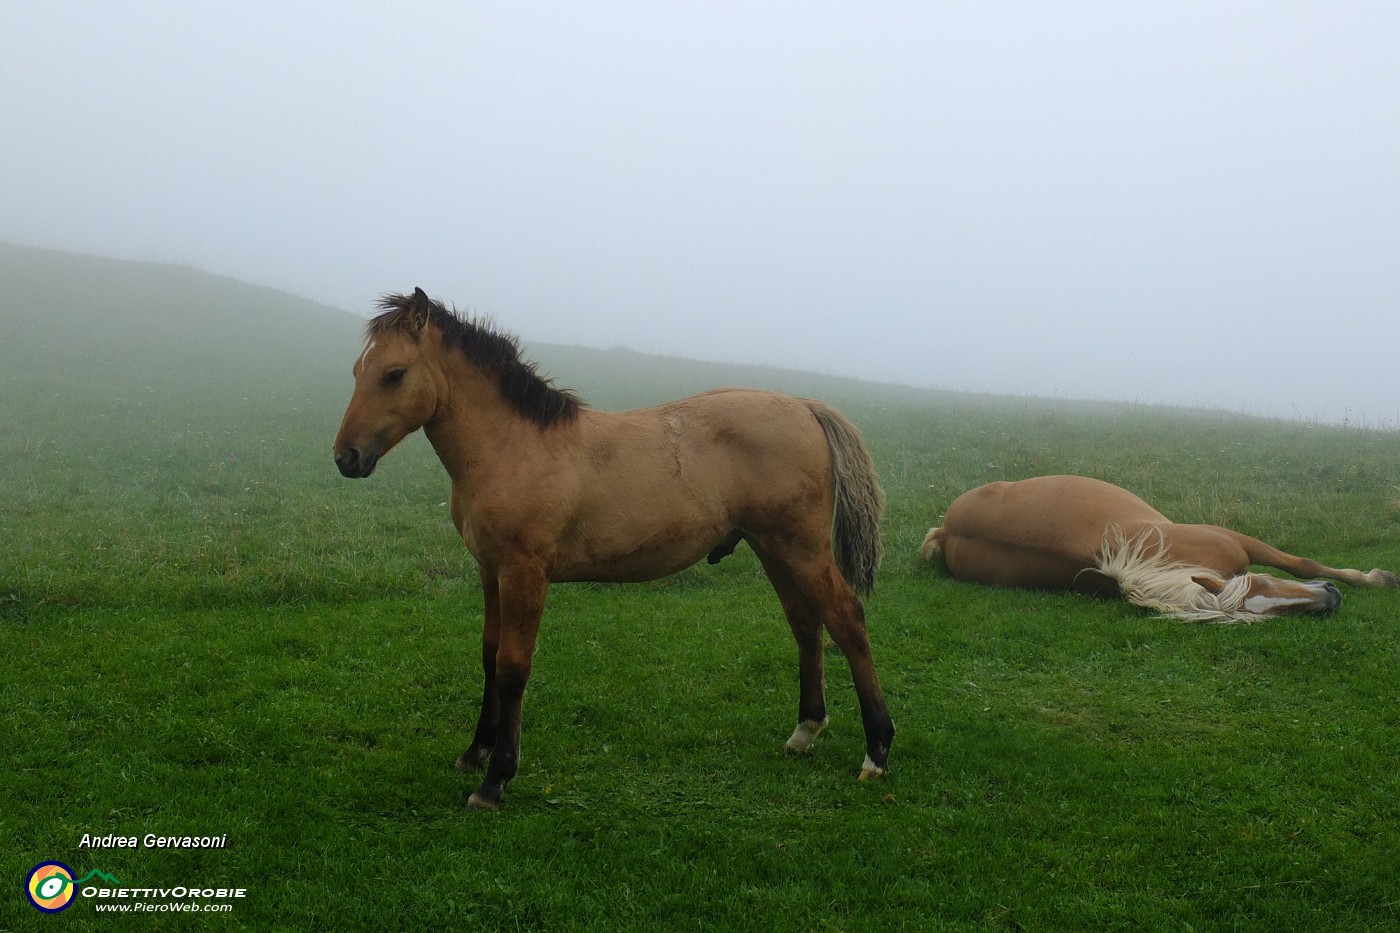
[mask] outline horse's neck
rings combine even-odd
[[[463,362],[454,361],[447,371],[447,390],[442,394],[434,417],[424,427],[424,432],[453,481],[466,480],[470,473],[512,457],[512,448],[519,444],[525,419],[504,399],[496,385],[477,369]]]

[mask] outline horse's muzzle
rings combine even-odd
[[[356,447],[349,447],[335,454],[335,462],[341,474],[348,478],[367,478],[374,470],[380,455],[376,451],[362,452]]]
[[[1323,614],[1330,614],[1336,611],[1342,605],[1343,597],[1341,590],[1335,584],[1330,581],[1323,581],[1323,585],[1325,592],[1324,601],[1320,611]]]

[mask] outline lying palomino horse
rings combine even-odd
[[[412,296],[386,295],[368,325],[365,347],[354,365],[355,388],[333,446],[336,463],[345,477],[367,477],[394,444],[421,426],[451,478],[452,519],[478,564],[484,598],[482,707],[473,740],[456,765],[461,770],[487,769],[468,806],[498,809],[505,785],[518,771],[521,709],[548,585],[560,581],[645,581],[676,573],[706,556],[714,563],[747,540],[776,591],[799,648],[798,724],[786,748],[805,752],[827,722],[822,629],[828,631],[849,662],[867,739],[861,779],[884,774],[894,730],[879,684],[857,591],[869,592],[880,557],[879,520],[884,501],[867,449],[849,420],[820,402],[759,391],[719,390],[640,410],[617,413],[589,410],[575,395],[555,388],[520,358],[518,342],[479,321],[461,318],[418,289]]]
[[[1251,565],[1274,567],[1300,577],[1325,577],[1360,586],[1400,586],[1395,573],[1329,568],[1309,559],[1293,556],[1249,536],[1215,525],[1175,524],[1134,494],[1105,482],[1081,476],[1048,476],[981,486],[958,497],[947,510],[943,526],[929,531],[921,550],[927,560],[941,555],[953,577],[992,586],[1074,590],[1102,596],[1121,596],[1135,604],[1187,621],[1243,622],[1286,613],[1331,612],[1341,604],[1342,594],[1332,582],[1289,580],[1248,571]]]

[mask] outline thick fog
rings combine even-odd
[[[419,287],[534,340],[612,346],[719,360],[760,362],[949,389],[1208,406],[1289,417],[1400,426],[1400,2],[961,3],[708,2],[624,3],[120,3],[5,0],[0,42],[0,240],[191,265],[365,313],[378,293]]]

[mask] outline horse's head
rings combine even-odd
[[[1191,577],[1193,581],[1212,594],[1220,601],[1220,609],[1234,614],[1243,619],[1302,613],[1331,613],[1339,607],[1342,601],[1341,591],[1331,581],[1305,581],[1278,578],[1270,575],[1250,572],[1226,580],[1212,574],[1202,574]]]
[[[430,421],[437,407],[443,379],[434,342],[425,336],[431,325],[434,304],[420,288],[411,296],[386,296],[381,303],[387,312],[371,322],[365,347],[352,368],[356,384],[333,446],[336,465],[344,476],[354,478],[369,477],[380,458],[406,436]]]

